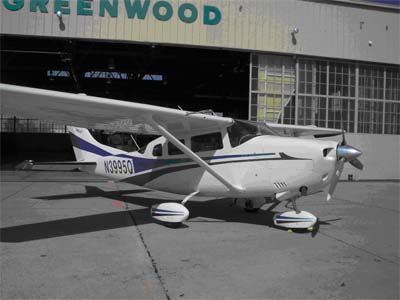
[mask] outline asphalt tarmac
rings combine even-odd
[[[270,210],[266,204],[259,213],[246,213],[241,208],[231,205],[232,199],[195,199],[186,204],[192,216],[180,229],[173,229],[154,222],[149,215],[149,207],[157,202],[182,200],[185,196],[151,191],[135,186],[117,183],[79,172],[54,171],[2,171],[1,179],[1,299],[281,299],[399,299],[399,182],[339,182],[334,200],[327,204],[323,193],[298,200],[298,206],[320,217],[320,225],[312,232],[290,232],[272,226],[272,214],[287,210],[283,203]]]

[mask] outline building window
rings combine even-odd
[[[354,132],[355,110],[355,100],[349,99],[333,98],[329,98],[328,101],[328,128],[343,129],[349,132]]]
[[[400,74],[399,69],[387,68],[386,73],[386,99],[389,100],[395,100],[399,101],[400,99]]]
[[[275,55],[258,55],[252,54],[252,64],[251,79],[254,83],[250,92],[250,119],[255,121],[280,122],[287,124],[308,125],[341,129],[343,127],[347,132],[399,134],[399,124],[398,107],[400,103],[400,68],[392,66],[373,65],[335,60],[318,60],[310,58],[299,58],[296,62],[293,58]]]
[[[321,127],[335,128],[339,129],[343,128],[349,132],[354,132],[355,104],[356,68],[355,64],[305,59],[299,60],[299,78],[298,107],[298,125],[315,125]]]
[[[353,64],[329,62],[329,95],[337,95],[347,97],[355,97],[355,65]]]
[[[388,134],[400,134],[400,103],[388,102],[385,105],[385,133]]]
[[[294,94],[295,84],[295,62],[293,58],[289,57],[269,55],[252,55],[251,84],[251,96],[250,118],[251,120],[263,122],[282,123],[284,118],[284,110],[291,100]],[[288,122],[294,122],[294,115],[292,120],[288,120]]]
[[[358,133],[382,133],[383,119],[383,103],[380,101],[375,101],[359,100],[358,119]]]
[[[384,88],[384,68],[375,67],[360,65],[359,70],[359,98],[378,99],[383,100],[384,98],[383,88]]]

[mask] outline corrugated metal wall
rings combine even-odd
[[[11,11],[5,8],[3,0],[1,6],[1,34],[11,34],[64,37],[129,41],[140,42],[178,44],[225,48],[298,54],[369,61],[396,64],[400,64],[399,27],[399,10],[381,9],[364,6],[354,6],[335,4],[331,1],[327,2],[299,0],[169,0],[173,8],[173,16],[167,21],[160,21],[155,18],[152,11],[154,4],[160,1],[151,0],[145,20],[128,18],[123,0],[119,0],[118,17],[110,17],[106,11],[105,17],[99,17],[99,8],[100,0],[92,0],[93,16],[77,15],[77,0],[68,0],[71,13],[62,17],[65,28],[60,27],[60,22],[54,11],[54,1],[49,1],[47,8],[49,13],[29,12],[29,0],[25,0],[25,6],[17,11]],[[192,3],[198,10],[199,14],[197,20],[189,25],[178,18],[178,7],[184,3]],[[203,25],[203,8],[204,4],[218,7],[222,15],[221,22],[216,25]],[[296,27],[300,29],[294,41],[291,32]],[[372,45],[367,44],[372,40]]]

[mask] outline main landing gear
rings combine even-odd
[[[287,206],[291,202],[293,210],[281,213],[278,213],[274,215],[273,219],[275,226],[291,229],[306,229],[312,231],[314,226],[317,221],[317,217],[310,213],[306,211],[300,211],[297,206],[296,201],[298,197],[292,197],[284,207],[291,208]]]
[[[261,197],[257,198],[238,198],[234,199],[233,204],[243,208],[246,212],[253,213],[254,213],[258,212],[261,207],[268,202],[267,201],[265,198]]]
[[[286,228],[290,230],[295,229],[304,229],[313,230],[313,226],[316,224],[317,220],[316,216],[306,211],[302,211],[298,209],[296,202],[299,196],[293,196],[290,198],[283,199],[257,198],[239,198],[234,200],[233,204],[240,206],[247,212],[255,213],[265,204],[271,202],[275,202],[287,200],[289,202],[284,206],[292,210],[286,212],[278,213],[273,216],[274,226]],[[166,225],[166,226],[176,228],[181,226],[183,222],[187,220],[189,216],[189,211],[184,205],[189,199],[198,194],[198,192],[194,192],[186,197],[181,203],[173,202],[163,203],[152,206],[151,211],[151,216],[155,219]],[[289,207],[289,203],[291,203],[291,207]]]
[[[311,231],[316,223],[317,219],[314,215],[306,211],[299,210],[296,202],[299,196],[292,196],[290,199],[284,199],[288,201],[285,207],[291,209],[291,211],[280,213],[274,214],[273,221],[276,227],[281,227],[291,229],[307,229]],[[279,199],[275,199],[263,198],[259,197],[261,198],[235,199],[234,200],[233,204],[237,205],[241,207],[247,212],[254,213],[258,211],[265,204],[270,202],[279,201]],[[307,190],[305,187],[300,189],[300,193],[305,196],[307,194]]]
[[[151,211],[151,216],[155,219],[168,226],[168,227],[177,228],[181,226],[183,222],[187,220],[189,216],[189,210],[183,205],[190,199],[199,193],[197,191],[185,197],[181,203],[171,202],[163,203],[152,206]]]

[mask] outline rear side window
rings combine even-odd
[[[160,144],[158,144],[154,146],[152,153],[152,155],[158,157],[158,156],[162,156],[162,145]]]
[[[220,132],[216,132],[218,133],[212,133],[203,135],[193,136],[191,139],[191,143],[192,151],[197,152],[205,151],[209,151],[221,149],[223,148],[222,138]]]
[[[147,145],[146,145],[142,147],[138,150],[139,153],[144,154],[147,147]]]
[[[168,155],[177,155],[182,154],[184,153],[180,150],[173,144],[169,142],[168,145]],[[185,144],[184,140],[178,140],[183,144]]]

